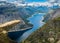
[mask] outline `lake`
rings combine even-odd
[[[29,22],[33,24],[33,28],[30,30],[24,33],[17,41],[19,42],[26,39],[26,37],[27,39],[30,34],[31,36],[31,32],[32,33],[38,29],[45,24],[44,23],[44,22],[41,21],[45,18],[42,17],[46,14],[42,13],[38,13],[40,14],[35,14],[31,17],[28,18],[29,21],[31,21]]]

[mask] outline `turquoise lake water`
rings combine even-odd
[[[26,37],[27,39],[30,34],[31,36],[31,32],[32,33],[41,27],[42,27],[43,24],[44,26],[44,22],[41,21],[45,18],[42,17],[46,14],[40,13],[39,14],[35,14],[31,17],[27,19],[31,22],[30,23],[34,24],[33,25],[33,28],[30,30],[26,32],[22,35],[23,36],[19,38],[18,41],[18,42],[26,39]]]

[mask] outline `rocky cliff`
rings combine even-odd
[[[13,30],[17,30],[26,28],[31,27],[32,27],[32,24],[28,23],[29,21],[26,19],[32,15],[28,14],[27,15],[28,11],[31,12],[29,11],[31,10],[27,10],[22,7],[19,7],[19,8],[14,5],[14,4],[3,1],[0,1],[0,24],[13,20],[20,20],[22,22],[20,23],[11,29]],[[23,26],[23,27],[22,28],[22,26]]]
[[[29,21],[27,20],[27,18],[30,14],[28,14],[28,16],[27,16],[26,12],[21,11],[24,9],[21,7],[21,9],[20,8],[18,8],[13,4],[4,1],[0,1],[0,24],[3,24],[10,21],[13,21],[13,20],[20,20],[22,22],[16,25],[17,25],[12,27],[12,28],[8,27],[6,28],[7,29],[9,30],[9,32],[13,32],[14,29],[14,32],[16,32],[16,34],[14,33],[16,35],[17,38],[17,35],[16,34],[18,34],[20,38],[20,34],[23,34],[23,32],[27,31],[27,28],[29,29],[31,27],[32,28],[32,24],[28,23]],[[6,31],[4,30],[5,27],[3,28],[2,29],[0,28],[0,43],[17,43],[15,41],[13,41],[8,37],[8,32],[6,33]],[[10,34],[9,35],[11,35],[14,38],[14,35]],[[18,32],[15,31],[21,31],[21,32],[18,33]],[[27,11],[27,10],[24,10],[24,11]],[[20,30],[23,29],[23,30]],[[24,30],[24,29],[26,29]],[[22,31],[24,31],[22,32]],[[10,29],[10,30],[9,30]]]
[[[30,35],[26,40],[22,41],[22,43],[58,43],[60,41],[60,9],[58,9],[51,14],[48,14],[48,15],[52,15],[52,16],[50,16],[47,18],[47,15],[44,17],[47,18],[48,21],[46,23],[46,24]],[[49,20],[48,18],[50,18]],[[46,19],[44,19],[45,21]],[[55,12],[55,13],[54,12]]]

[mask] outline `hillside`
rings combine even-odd
[[[22,7],[19,8],[14,5],[14,4],[3,1],[0,1],[0,24],[10,21],[15,20],[21,20],[21,23],[20,23],[11,29],[13,30],[17,30],[26,28],[31,27],[32,27],[32,24],[28,23],[30,21],[26,19],[32,15],[28,14],[27,16],[27,11],[31,11],[29,10],[27,10]],[[23,13],[23,11],[24,11],[24,12]],[[22,28],[22,26],[23,26],[23,27]]]
[[[8,36],[9,33],[8,32],[6,32],[7,29],[8,31],[13,32],[13,29],[16,32],[16,31],[20,31],[21,29],[26,29],[31,27],[32,28],[32,24],[28,23],[29,22],[26,17],[27,17],[27,16],[25,12],[22,11],[24,9],[21,7],[21,10],[15,6],[14,4],[3,1],[0,1],[0,24],[2,24],[2,26],[1,27],[4,27],[4,28],[0,28],[0,43],[16,43],[9,38],[9,36]],[[13,24],[15,24],[15,23],[11,24],[12,28],[6,24],[8,24],[10,25],[10,22],[9,21],[13,21],[13,20],[20,20],[20,23],[14,26]],[[12,34],[9,34],[13,36]],[[5,28],[4,26],[6,26]],[[5,31],[4,29],[6,29]],[[3,26],[3,25],[5,25]],[[18,32],[17,33],[18,34]],[[24,15],[24,16],[23,15]],[[5,24],[4,23],[5,23]],[[22,27],[23,26],[23,27]],[[22,30],[23,31],[23,30]],[[26,30],[25,30],[26,31]],[[20,33],[20,32],[19,32]],[[20,34],[19,35],[20,35]],[[17,36],[17,35],[16,36]],[[19,37],[20,37],[20,36]]]
[[[50,21],[46,22],[46,24],[33,33],[25,40],[21,42],[24,43],[58,43],[59,42],[60,43],[59,40],[60,42],[60,14],[58,9],[56,13],[53,14],[55,15],[51,14],[54,15],[52,17],[53,19],[50,18],[51,16],[49,18],[51,19],[50,20],[48,19]],[[47,16],[46,15],[46,17],[47,17]],[[46,19],[45,18],[45,20],[46,20]]]

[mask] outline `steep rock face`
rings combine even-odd
[[[13,20],[20,20],[22,22],[20,23],[14,27],[13,26],[12,30],[16,30],[23,29],[28,27],[32,27],[32,24],[28,23],[29,21],[28,22],[27,18],[32,15],[28,14],[27,16],[27,12],[28,10],[22,8],[24,7],[17,8],[19,7],[17,7],[13,4],[3,1],[1,2],[0,3],[0,24]],[[29,11],[30,11],[30,10],[29,9]],[[22,26],[23,26],[23,27],[22,28]]]
[[[28,23],[29,22],[26,17],[27,17],[26,13],[24,12],[22,10],[23,10],[23,8],[21,9],[21,12],[20,9],[16,7],[15,5],[4,1],[0,1],[0,24],[2,24],[10,21],[13,21],[13,20],[20,20],[20,23],[15,26],[13,26],[13,28],[8,31],[13,32],[14,29],[14,32],[16,32],[18,34],[18,32],[15,31],[20,31],[19,33],[23,31],[27,31],[29,29],[30,26],[32,28],[32,24],[30,24]],[[8,37],[8,33],[5,33],[4,28],[2,29],[0,28],[0,43],[17,43],[15,41],[13,41]],[[21,29],[25,29],[25,30],[21,30]],[[14,34],[17,36],[15,33]],[[7,28],[9,28],[8,26]],[[12,34],[10,34],[11,36]],[[12,37],[14,37],[14,35]],[[30,15],[30,14],[27,14]],[[23,34],[23,33],[20,33]],[[25,10],[24,11],[25,11]],[[28,28],[28,29],[27,28]],[[21,30],[21,31],[20,30]],[[3,31],[3,32],[2,32]],[[20,34],[19,34],[20,35]],[[20,36],[19,37],[20,37]]]
[[[55,10],[52,10],[51,12],[44,16],[44,20],[42,21],[47,22],[49,20],[51,20],[55,18],[60,17],[60,8],[59,8]]]
[[[52,19],[50,15],[49,19],[50,18],[48,22],[43,26],[39,29],[30,35],[26,40],[22,41],[22,43],[57,43],[60,39],[60,13],[59,12],[60,10],[57,10],[57,14],[56,12],[52,17]],[[46,15],[46,17],[47,17],[47,16]]]

